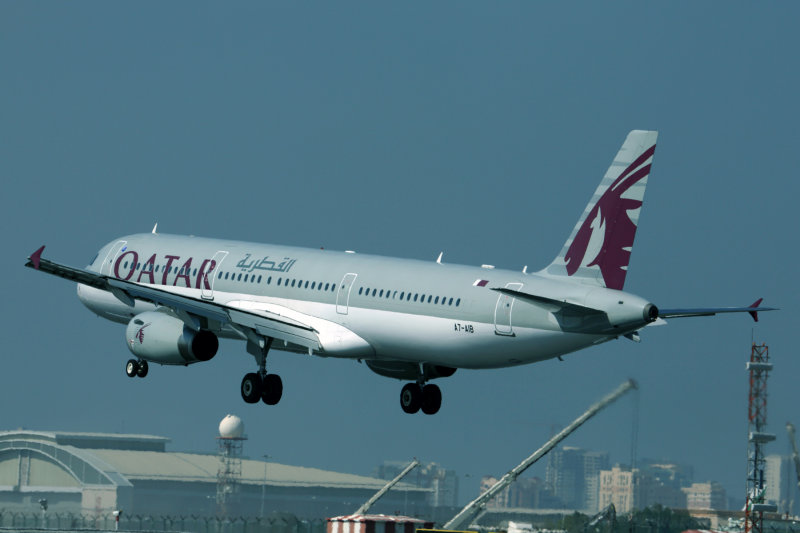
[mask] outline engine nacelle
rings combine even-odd
[[[133,354],[142,359],[162,364],[173,365],[187,365],[192,363],[211,360],[217,352],[219,345],[217,336],[210,331],[206,330],[195,331],[187,327],[180,319],[164,313],[149,311],[135,316],[128,324],[126,331],[126,339],[128,347]]]

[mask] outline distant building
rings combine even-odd
[[[778,512],[782,514],[796,514],[800,505],[800,497],[797,486],[797,474],[791,456],[774,454],[766,456],[765,467],[765,497],[768,503],[778,505]]]
[[[689,486],[693,481],[693,467],[689,465],[681,464],[668,461],[663,461],[648,459],[643,459],[638,462],[637,466],[644,472],[646,472],[663,485],[678,489]]]
[[[693,483],[690,487],[686,487],[682,489],[686,496],[687,503],[686,504],[687,509],[694,510],[725,510],[727,501],[726,491],[721,484],[714,482],[707,482],[705,483]]]
[[[214,454],[183,453],[166,451],[167,438],[158,436],[36,431],[19,430],[0,432],[0,509],[11,511],[39,511],[38,499],[48,499],[49,512],[106,515],[120,508],[130,514],[210,516],[216,514],[217,474],[221,460]],[[230,512],[240,516],[254,516],[280,511],[311,519],[351,513],[386,483],[381,479],[246,459],[242,459],[240,477],[230,498]],[[374,505],[372,511],[379,513],[425,514],[430,508],[425,501],[431,490],[402,483]]]
[[[599,478],[600,472],[609,468],[609,456],[608,452],[588,451],[584,455],[584,500],[582,509],[595,513],[603,507],[599,505]]]
[[[686,508],[686,495],[681,489],[692,484],[693,470],[692,466],[664,461],[645,460],[639,461],[639,475],[636,481],[640,484],[639,499],[637,503],[637,508],[644,508],[657,504],[671,508]]]
[[[630,513],[636,506],[636,493],[635,472],[628,469],[624,469],[618,465],[610,469],[601,471],[599,475],[599,489],[598,500],[599,508],[604,508],[613,503],[618,514]]]
[[[537,509],[558,507],[560,503],[555,499],[547,488],[545,482],[539,478],[519,478],[499,492],[486,506],[487,508],[500,509]],[[492,476],[485,476],[481,479],[480,494],[485,493],[499,480]]]
[[[459,487],[458,476],[454,470],[447,470],[436,463],[422,464],[413,470],[403,478],[403,482],[421,488],[430,489],[427,496],[427,504],[432,507],[458,507],[458,493]],[[398,475],[408,466],[408,462],[394,461],[385,461],[374,470],[375,477],[386,480],[394,479]]]
[[[609,468],[609,457],[607,452],[589,451],[574,447],[566,446],[551,451],[546,470],[546,482],[552,493],[561,503],[561,507],[565,508],[595,512],[600,508],[598,500],[599,488],[599,472]]]

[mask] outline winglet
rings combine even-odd
[[[758,316],[757,311],[749,311],[749,313],[755,322],[758,322]],[[753,303],[750,307],[753,308],[758,308],[762,302],[763,298],[759,298],[758,300]]]
[[[32,264],[34,269],[39,269],[40,263],[41,255],[45,247],[44,245],[31,254],[29,260]]]

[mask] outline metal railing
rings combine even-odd
[[[325,520],[295,520],[279,517],[218,517],[214,516],[180,515],[165,516],[161,515],[135,514],[121,516],[117,525],[115,517],[110,514],[104,515],[49,512],[45,515],[41,513],[0,510],[0,528],[16,530],[87,531],[115,531],[118,526],[118,531],[181,532],[206,533],[326,533],[326,524]]]

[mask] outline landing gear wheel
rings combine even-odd
[[[241,395],[245,402],[253,404],[258,402],[261,396],[262,384],[262,378],[256,373],[247,373],[244,377],[241,383]]]
[[[139,369],[139,363],[135,359],[130,359],[126,364],[125,370],[127,375],[132,378],[137,376]]]
[[[416,383],[408,383],[401,389],[400,402],[401,406],[404,412],[411,414],[417,413],[421,407],[422,399],[422,388]]]
[[[147,376],[149,368],[147,361],[143,360],[142,360],[138,362],[138,368],[136,374],[138,377],[143,378]]]
[[[422,390],[422,401],[421,410],[427,415],[432,415],[438,412],[441,406],[442,397],[440,388],[437,385],[432,384],[428,385],[425,385]]]
[[[283,391],[282,381],[279,375],[275,374],[267,374],[264,378],[261,393],[261,398],[264,403],[268,405],[276,405],[280,400],[282,396],[282,389]]]

